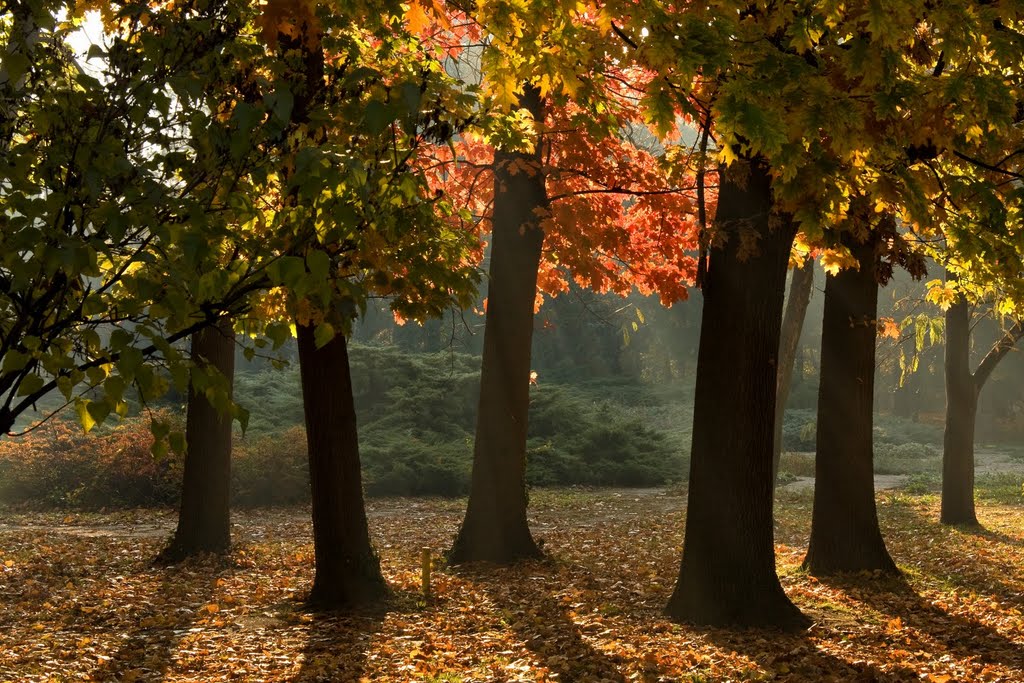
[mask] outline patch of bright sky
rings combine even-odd
[[[100,13],[94,10],[86,13],[77,30],[70,34],[67,39],[67,43],[74,52],[80,66],[87,72],[94,76],[98,75],[104,70],[104,59],[95,56],[91,58],[88,56],[90,48],[95,45],[100,46],[105,46],[105,38]],[[58,20],[64,20],[63,16],[58,16]],[[62,12],[65,16],[67,12]]]

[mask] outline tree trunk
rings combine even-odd
[[[716,230],[726,238],[724,247],[712,249],[703,291],[704,298],[694,405],[692,449],[684,548],[678,581],[665,612],[674,619],[704,625],[731,625],[800,628],[809,622],[786,597],[776,574],[773,535],[772,452],[780,329],[788,259],[795,230],[791,220],[774,215],[768,166],[759,158],[736,162],[721,174]],[[759,238],[751,250],[749,237]]]
[[[174,562],[202,553],[225,553],[230,548],[230,496],[232,417],[217,410],[207,399],[204,393],[190,384],[187,403],[186,440],[182,494],[177,529],[168,547],[163,550],[158,558],[159,562]],[[223,317],[217,324],[192,334],[191,353],[196,364],[211,367],[225,377],[230,387],[234,373],[235,341],[232,320]]]
[[[943,459],[942,491],[940,521],[946,524],[977,525],[974,498],[974,433],[978,394],[970,366],[970,305],[961,295],[945,312],[945,364],[946,410]]]
[[[495,189],[491,251],[480,392],[471,486],[467,512],[448,559],[453,563],[480,561],[506,563],[542,555],[528,530],[525,478],[532,333],[538,269],[544,235],[537,214],[547,208],[545,180],[541,167],[541,145],[539,141],[533,154],[495,151]],[[522,102],[537,121],[543,121],[543,108],[538,90],[528,86]]]
[[[849,268],[826,278],[817,420],[815,489],[810,543],[804,565],[812,574],[823,575],[864,570],[879,570],[888,574],[898,574],[897,569],[887,550],[879,529],[875,500],[873,465],[873,408],[877,323],[878,265],[877,234],[873,230],[863,244],[845,232],[842,239],[860,264],[859,269]]]
[[[315,346],[313,325],[296,325],[312,494],[312,512],[315,558],[315,576],[308,602],[318,607],[339,608],[374,601],[386,594],[386,585],[380,571],[379,561],[371,545],[362,490],[357,428],[346,337],[340,333],[320,349]]]
[[[780,336],[779,366],[778,370],[774,429],[773,472],[773,482],[777,479],[783,444],[783,429],[786,404],[789,396],[796,356],[813,285],[814,265],[813,260],[808,259],[802,266],[794,269],[782,324]]]
[[[946,311],[946,346],[945,359],[946,391],[946,425],[942,440],[942,509],[939,519],[944,524],[978,524],[978,519],[974,507],[974,426],[978,408],[978,395],[971,372],[971,311],[964,297],[959,297]]]
[[[970,369],[971,317],[969,303],[959,294],[956,300],[945,313],[945,383],[947,400],[944,439],[942,493],[940,520],[943,524],[978,525],[974,501],[974,442],[979,393],[997,365],[1015,346],[1024,335],[1024,321],[1018,319],[995,343],[982,359],[974,373]],[[956,276],[946,275],[951,280]]]

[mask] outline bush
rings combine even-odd
[[[363,482],[368,495],[464,495],[469,491],[478,389],[479,358],[455,353],[411,354],[390,348],[352,346],[353,389],[359,418]],[[656,486],[683,479],[687,462],[675,440],[637,418],[635,407],[646,401],[658,407],[674,397],[618,380],[574,386],[543,384],[532,388],[528,442],[528,484],[535,486]],[[149,454],[152,442],[147,419],[133,418],[97,435],[85,436],[76,424],[58,421],[25,439],[0,441],[0,501],[11,504],[84,508],[177,504],[182,466],[177,455],[158,461]],[[299,381],[295,369],[238,373],[235,397],[252,412],[248,434],[236,438],[233,457],[232,502],[243,507],[305,503],[309,500],[309,478]]]
[[[815,458],[814,454],[784,452],[781,455],[779,469],[780,480],[785,473],[794,477],[815,477]]]
[[[232,504],[244,507],[291,505],[305,503],[311,499],[305,429],[301,427],[290,427],[277,433],[237,440],[233,447],[232,470]]]
[[[55,419],[22,438],[0,440],[0,501],[32,507],[48,507],[89,509],[174,504],[179,496],[181,473],[181,458],[172,454],[157,460],[150,451],[153,441],[148,419],[132,418],[112,427],[105,428],[87,436],[78,424],[69,420]],[[170,414],[161,414],[161,419],[171,419]]]
[[[816,411],[811,409],[788,409],[785,413],[783,421],[782,449],[786,451],[806,452],[816,450]]]
[[[880,415],[875,418],[874,439],[876,445],[885,443],[892,444],[904,444],[908,443],[927,444],[941,444],[943,436],[943,426],[939,424],[915,421],[890,415]]]
[[[566,388],[545,386],[533,389],[529,430],[527,480],[533,486],[575,485],[612,486],[650,486],[661,485],[681,479],[685,474],[686,460],[664,433],[650,428],[638,420],[627,417],[623,406],[606,401],[588,402]]]
[[[909,476],[907,483],[901,488],[908,493],[918,495],[924,495],[941,491],[941,476],[934,473],[920,473]]]

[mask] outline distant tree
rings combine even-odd
[[[946,409],[943,448],[943,470],[940,521],[945,524],[977,525],[974,498],[975,465],[974,456],[975,427],[979,394],[997,365],[1014,347],[1024,335],[1024,323],[1018,318],[1011,318],[1009,324],[972,372],[971,367],[971,307],[963,294],[957,294],[955,300],[945,311],[945,357]]]
[[[783,430],[786,404],[789,397],[796,357],[813,286],[814,274],[814,261],[809,259],[792,269],[792,275],[782,323],[781,331],[774,430],[773,477],[776,481],[782,452]]]
[[[235,336],[231,318],[224,317],[216,325],[192,334],[191,355],[195,367],[192,372],[187,401],[182,493],[177,528],[169,544],[160,554],[158,562],[173,563],[200,553],[226,553],[230,547],[230,509],[232,426],[231,385],[233,381],[235,353]],[[226,384],[226,390],[217,390],[218,381]]]
[[[467,515],[449,556],[452,561],[488,560],[506,562],[539,554],[526,525],[525,466],[534,311],[547,296],[567,291],[569,279],[599,291],[657,291],[667,303],[684,297],[695,261],[685,250],[693,244],[692,180],[679,153],[671,164],[625,138],[622,127],[643,124],[636,100],[647,76],[641,71],[611,59],[591,10],[577,20],[569,15],[538,13],[524,34],[515,22],[508,24],[482,10],[452,24],[500,35],[479,56],[484,92],[481,131],[438,153],[437,185],[490,230],[491,243],[479,413],[474,452],[474,471]],[[503,70],[520,46],[549,45],[552,59],[526,63],[511,81]]]
[[[534,305],[537,294],[537,276],[544,236],[540,221],[549,204],[542,164],[543,146],[537,141],[531,153],[496,150],[494,154],[494,199],[491,235],[492,240],[480,392],[471,489],[466,515],[449,555],[453,563],[481,560],[505,563],[542,554],[531,536],[526,517],[525,469]],[[536,121],[544,121],[543,101],[538,90],[528,86],[520,103]]]

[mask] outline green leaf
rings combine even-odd
[[[2,68],[6,71],[7,83],[16,83],[20,80],[27,70],[31,63],[30,58],[25,54],[19,51],[8,51],[2,62]]]
[[[274,350],[278,349],[291,338],[292,334],[290,325],[286,323],[276,321],[268,324],[265,329],[264,334],[271,340]]]
[[[28,363],[31,358],[30,354],[26,354],[13,350],[8,352],[3,356],[2,370],[0,370],[4,375],[22,370]]]
[[[243,435],[244,435],[248,427],[250,419],[250,411],[243,407],[236,404],[233,407],[234,418],[239,422]]]
[[[334,338],[335,334],[334,328],[330,323],[322,322],[314,329],[314,340],[317,349],[321,348],[330,342]]]
[[[292,256],[284,256],[269,265],[267,271],[269,276],[274,284],[280,285],[294,289],[306,274],[305,260],[300,257]]]
[[[27,396],[41,389],[45,383],[43,378],[39,375],[35,374],[29,374],[22,379],[18,387],[17,396]]]
[[[265,98],[268,108],[272,111],[274,116],[283,122],[287,122],[290,120],[294,104],[294,98],[291,92],[285,88],[279,88]]]
[[[89,402],[86,407],[88,414],[92,417],[96,424],[101,424],[111,412],[111,406],[106,400]]]
[[[306,264],[312,276],[318,280],[324,281],[328,279],[330,272],[330,256],[325,252],[318,249],[311,249],[306,256]]]
[[[174,431],[169,434],[168,439],[171,450],[177,454],[182,455],[186,453],[186,441],[184,433],[180,431]]]
[[[370,133],[375,135],[380,133],[386,129],[391,123],[393,119],[390,115],[388,108],[384,103],[375,100],[367,103],[364,113],[364,121],[367,128]]]

